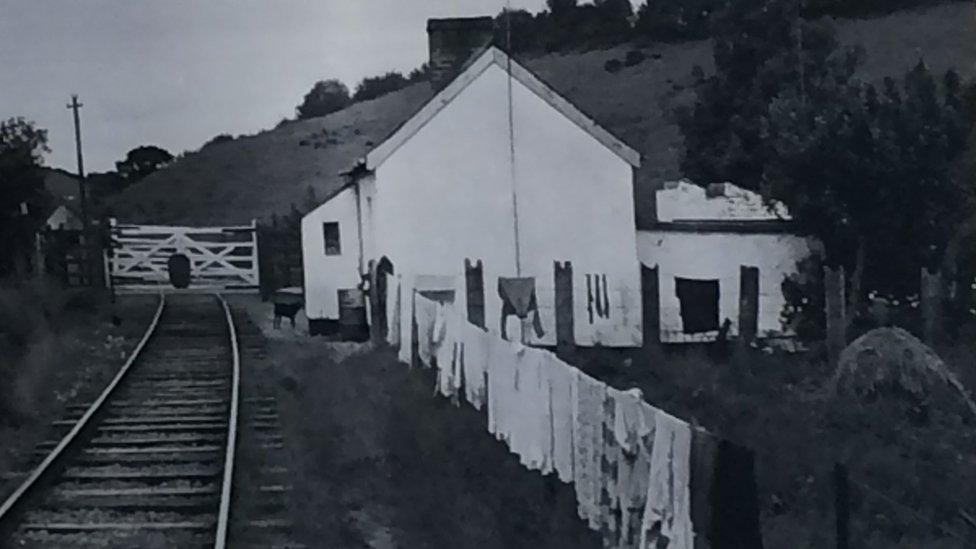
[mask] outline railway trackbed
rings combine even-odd
[[[161,299],[153,321],[124,366],[95,401],[71,406],[67,417],[53,424],[59,434],[36,450],[40,462],[0,506],[0,546],[13,548],[134,547],[222,548],[226,546],[233,480],[240,392],[240,354],[232,314],[222,297],[182,296]]]

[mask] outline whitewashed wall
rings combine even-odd
[[[546,336],[537,343],[555,344],[553,260],[572,261],[577,285],[576,335],[579,344],[635,345],[640,343],[639,269],[636,250],[631,167],[517,81],[513,82],[516,160],[514,170],[510,161],[507,75],[502,68],[491,64],[484,73],[376,169],[376,190],[363,196],[372,196],[373,218],[366,222],[375,232],[367,257],[375,259],[388,255],[398,273],[463,275],[465,258],[483,260],[485,271],[486,323],[493,332],[499,330],[501,301],[497,293],[497,277],[516,275],[515,233],[512,188],[513,172],[518,185],[519,242],[523,276],[535,276]],[[578,286],[586,272],[606,274],[611,287],[623,291],[620,298],[611,297],[611,305],[619,305],[621,311],[603,326],[590,326],[586,312],[585,286]]]
[[[337,289],[354,288],[359,282],[359,250],[355,192],[350,188],[341,192],[302,218],[302,240],[306,314],[309,319],[339,319]],[[327,222],[339,222],[339,228],[341,255],[325,255],[323,225]]]
[[[698,233],[659,231],[640,231],[637,235],[640,261],[649,267],[659,266],[659,292],[661,341],[670,342],[713,340],[715,333],[691,336],[683,333],[680,312],[680,302],[676,294],[675,278],[708,279],[719,279],[720,291],[719,313],[720,321],[729,318],[732,323],[732,334],[738,334],[738,319],[740,279],[740,266],[759,267],[759,303],[758,326],[760,337],[781,333],[783,329],[780,314],[784,305],[781,283],[787,274],[796,272],[797,262],[809,255],[812,249],[806,239],[789,234]]]

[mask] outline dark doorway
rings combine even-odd
[[[642,306],[643,341],[645,346],[658,342],[660,338],[660,312],[659,289],[659,267],[649,268],[641,263],[641,284]]]
[[[680,310],[684,333],[701,333],[719,330],[719,281],[676,278],[676,291],[680,304]]]

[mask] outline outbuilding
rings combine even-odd
[[[532,279],[541,328],[528,334],[527,342],[549,346],[570,338],[577,345],[640,346],[643,338],[639,264],[634,206],[634,172],[641,162],[638,154],[500,49],[486,45],[418,111],[347,172],[347,185],[302,219],[302,231],[306,310],[313,331],[326,331],[339,319],[339,290],[357,287],[370,270],[381,264],[404,280],[407,288],[417,276],[435,275],[463,282],[476,272],[480,279],[480,296],[461,290],[456,295],[493,333],[502,330],[504,302],[498,281],[511,278]]]
[[[795,234],[790,214],[784,204],[765,200],[758,194],[726,182],[702,186],[683,180],[667,183],[656,194],[656,225],[638,232],[638,245],[646,296],[653,304],[647,308],[662,342],[673,343],[714,341],[722,332],[731,337],[743,335],[749,338],[789,335],[781,316],[785,303],[782,285],[785,278],[798,270],[798,264],[816,249],[815,242]]]

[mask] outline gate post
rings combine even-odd
[[[759,267],[751,267],[742,265],[740,269],[740,289],[738,326],[740,347],[747,347],[754,341],[758,333],[759,279]]]

